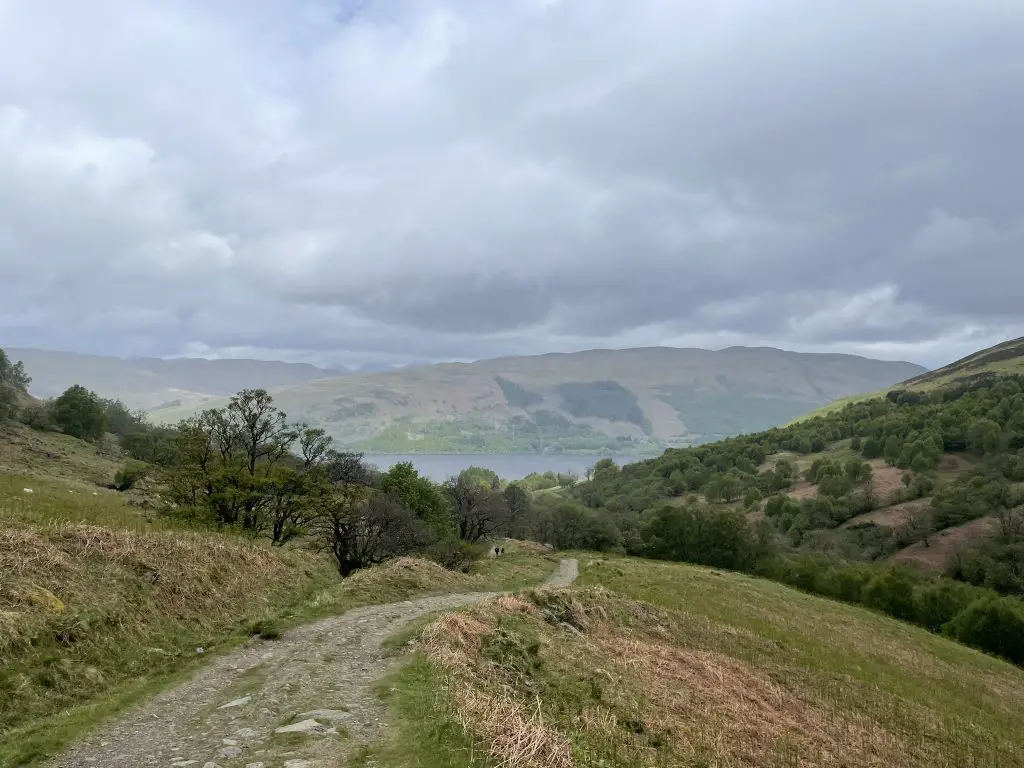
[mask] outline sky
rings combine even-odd
[[[767,345],[802,351],[846,352],[935,366],[1024,332],[1024,8],[1020,0],[503,0],[153,0],[0,0],[0,344],[118,355],[252,357],[340,365],[466,359],[608,347]]]

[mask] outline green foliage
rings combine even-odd
[[[487,550],[484,545],[477,543],[472,543],[453,537],[439,540],[423,549],[424,556],[450,570],[468,572],[472,565],[483,557]]]
[[[7,385],[11,387],[22,394],[27,393],[31,378],[27,374],[21,361],[13,362],[3,350],[4,349],[0,349],[0,386]]]
[[[966,644],[974,646],[1003,657],[1018,664],[1024,664],[1024,606],[1018,601],[1007,597],[987,596],[974,601],[947,624],[944,633]]]
[[[429,479],[421,476],[410,461],[396,464],[378,479],[377,486],[381,491],[402,503],[431,528],[438,537],[452,536],[454,529],[454,520],[440,487]]]
[[[94,393],[79,385],[73,385],[54,401],[52,412],[54,420],[64,433],[84,440],[95,441],[102,437],[106,430],[106,411],[103,401]]]
[[[560,384],[557,388],[565,410],[576,418],[596,418],[633,423],[641,427],[645,427],[645,417],[635,394],[615,381],[597,381],[595,382],[572,382]]]
[[[495,376],[495,380],[505,397],[509,405],[516,408],[527,408],[543,401],[543,397],[539,394],[531,391],[516,383],[499,376]]]
[[[742,512],[727,510],[717,510],[705,505],[696,504],[682,506],[664,505],[658,508],[642,533],[646,555],[656,559],[675,560],[739,570],[753,570],[760,559],[766,555]]]
[[[114,484],[117,490],[123,492],[131,489],[140,480],[147,474],[148,470],[146,465],[136,461],[130,461],[125,463],[121,469],[115,474]]]

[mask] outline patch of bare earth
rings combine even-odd
[[[895,528],[905,523],[913,513],[930,508],[931,504],[931,497],[919,499],[871,511],[847,520],[839,527],[845,530],[859,525],[872,524],[883,527]]]
[[[796,500],[811,499],[818,497],[819,491],[817,486],[805,481],[801,481],[793,485],[787,492],[790,497]]]
[[[992,536],[998,528],[998,522],[992,518],[981,518],[961,525],[945,529],[929,536],[926,541],[918,542],[891,556],[888,562],[911,564],[928,569],[938,571],[944,570],[946,566],[959,551],[964,550],[981,539]]]
[[[902,490],[903,486],[902,481],[904,470],[890,465],[882,459],[874,459],[868,462],[872,469],[872,480],[875,492],[879,499],[888,499],[893,492]]]

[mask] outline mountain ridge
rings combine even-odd
[[[341,443],[367,452],[416,453],[654,452],[667,445],[700,442],[775,425],[832,400],[871,387],[889,386],[926,370],[921,366],[897,361],[879,361],[854,355],[801,353],[767,347],[714,350],[666,347],[646,347],[617,350],[599,349],[409,367],[398,370],[308,381],[272,390],[278,404],[289,416],[323,426]],[[194,412],[186,407],[154,410],[153,418],[173,422]]]

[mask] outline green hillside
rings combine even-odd
[[[275,390],[274,397],[289,414],[325,428],[342,444],[369,452],[418,453],[552,452],[654,454],[667,445],[693,444],[764,429],[786,422],[824,403],[861,391],[883,388],[924,370],[918,366],[843,355],[799,354],[770,348],[735,348],[718,351],[664,348],[604,350],[426,366],[384,373],[321,380]],[[195,412],[193,407],[153,410],[152,418],[171,423]]]
[[[865,401],[897,389],[924,390],[954,383],[1007,374],[1024,374],[1024,338],[1007,341],[972,354],[943,367],[923,373],[880,391],[865,391],[833,402],[801,415],[796,421],[827,415],[840,409],[850,403]]]
[[[934,768],[1013,768],[1024,764],[1024,737],[1019,718],[1024,709],[1024,670],[878,613],[809,595],[792,588],[720,570],[582,553],[579,589],[532,592],[487,603],[464,614],[447,615],[423,632],[420,655],[382,688],[398,725],[388,744],[367,754],[365,764],[393,768],[478,765],[473,755],[508,761],[514,754],[516,766],[746,766],[764,768],[803,766]]]
[[[912,389],[921,389],[939,386],[959,381],[971,380],[988,375],[1013,374],[1024,374],[1024,337],[1010,340],[970,355],[941,368],[920,375],[907,380],[902,386]]]

